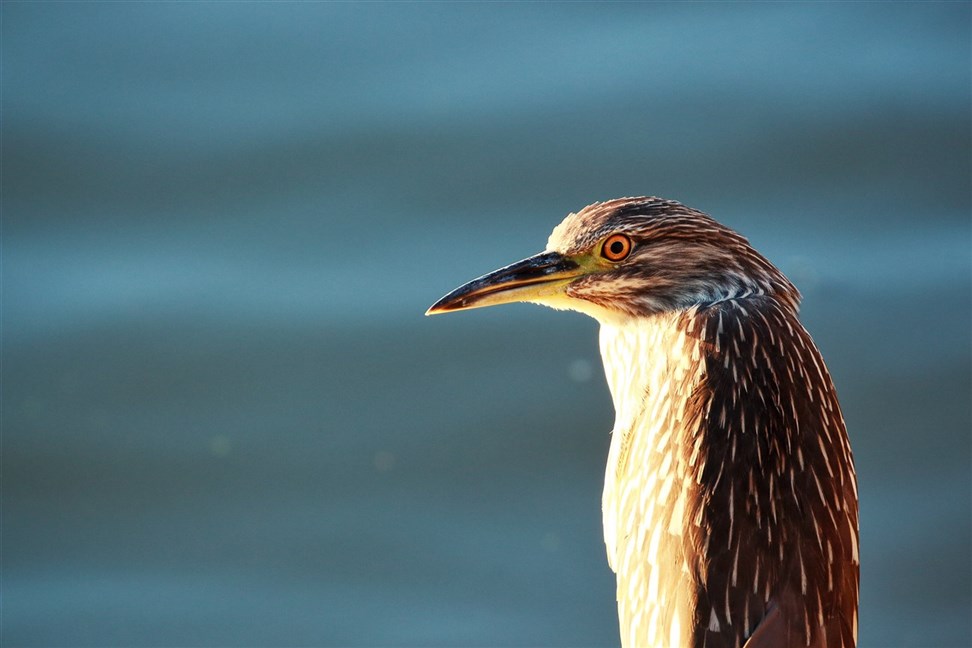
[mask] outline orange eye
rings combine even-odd
[[[606,239],[601,248],[601,255],[606,259],[613,262],[618,262],[623,260],[630,254],[632,247],[632,242],[628,237],[622,234],[613,234]]]

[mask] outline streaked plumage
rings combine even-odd
[[[552,233],[545,253],[487,275],[445,296],[430,312],[525,300],[582,311],[601,321],[600,351],[616,411],[603,492],[604,533],[609,563],[617,574],[618,612],[623,646],[640,646],[856,646],[859,572],[857,494],[852,455],[833,385],[821,356],[796,315],[800,297],[795,287],[742,237],[703,214],[672,201],[653,198],[627,198],[595,204],[567,217]],[[617,235],[631,247],[605,248]]]

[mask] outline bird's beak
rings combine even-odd
[[[514,302],[534,302],[562,295],[565,286],[582,273],[581,266],[573,260],[555,252],[544,252],[496,270],[463,285],[441,298],[426,311],[428,315]]]

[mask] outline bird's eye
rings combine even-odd
[[[618,262],[623,260],[630,254],[632,247],[632,242],[628,237],[622,234],[613,234],[606,239],[603,244],[601,250],[601,255],[606,259],[613,262]]]

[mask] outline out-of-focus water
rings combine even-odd
[[[2,9],[2,644],[20,646],[617,645],[613,584],[600,537],[600,488],[613,414],[596,352],[595,322],[525,305],[425,320],[423,310],[443,293],[475,275],[538,251],[561,216],[597,199],[650,193],[680,199],[741,230],[805,292],[803,316],[834,373],[855,447],[861,494],[862,646],[970,645],[970,545],[970,5],[966,3],[686,4],[3,3]]]

